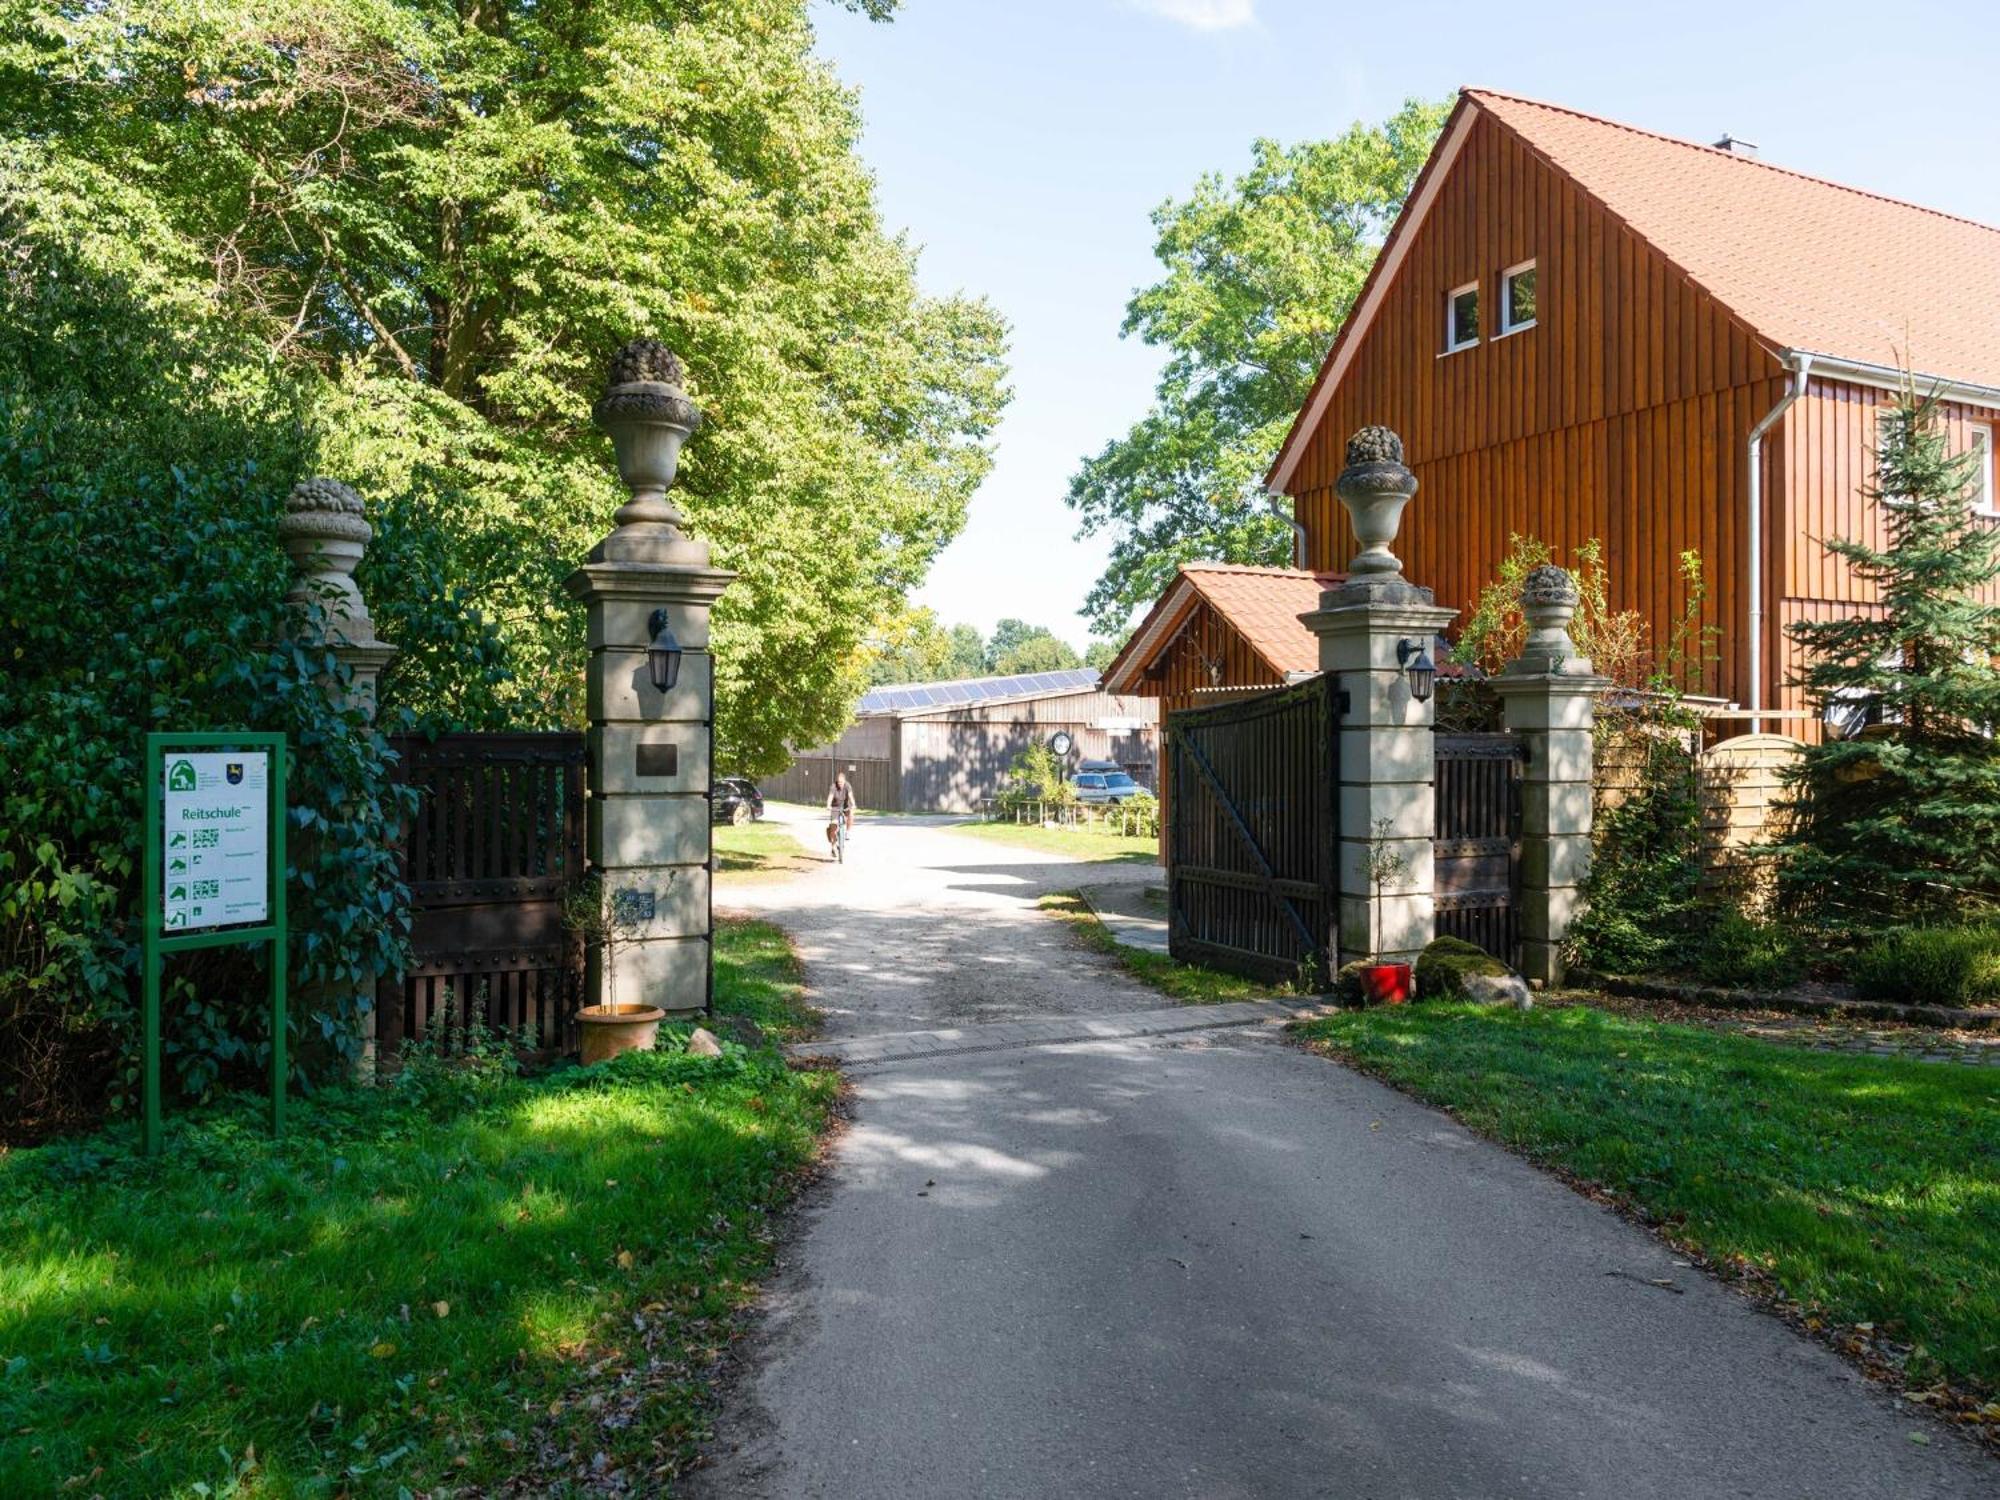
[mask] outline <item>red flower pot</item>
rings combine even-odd
[[[1361,975],[1364,997],[1369,1005],[1390,1005],[1406,1003],[1412,998],[1412,966],[1406,962],[1370,964],[1362,969]]]

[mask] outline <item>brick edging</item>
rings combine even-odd
[[[1632,976],[1600,975],[1573,969],[1565,987],[1596,987],[1616,995],[1634,998],[1672,1000],[1730,1009],[1783,1011],[1788,1013],[1972,1030],[2000,1029],[2000,1013],[1938,1006],[1917,1006],[1857,999],[1817,999],[1786,992],[1745,990]]]

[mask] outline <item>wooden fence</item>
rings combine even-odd
[[[1784,772],[1807,747],[1798,739],[1772,734],[1752,734],[1725,740],[1699,752],[1693,748],[1691,734],[1646,729],[1605,736],[1596,750],[1595,805],[1600,818],[1624,802],[1640,785],[1650,737],[1655,745],[1663,736],[1683,755],[1698,798],[1705,885],[1755,903],[1764,893],[1767,864],[1749,851],[1776,841],[1784,835]]]
[[[401,853],[412,911],[412,962],[402,977],[380,986],[378,1040],[385,1050],[474,1018],[518,1034],[531,1049],[563,1048],[582,992],[582,944],[562,923],[562,897],[585,874],[584,805],[587,753],[583,734],[499,733],[397,738],[391,742],[402,757],[401,774],[419,793]]]

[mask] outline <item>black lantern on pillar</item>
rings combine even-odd
[[[659,607],[651,615],[647,626],[652,637],[647,653],[647,666],[653,686],[663,694],[672,690],[677,682],[684,651],[671,629],[668,610]]]
[[[1436,676],[1436,667],[1427,649],[1421,644],[1405,639],[1398,642],[1398,660],[1405,670],[1413,699],[1419,703],[1428,702],[1433,694]]]

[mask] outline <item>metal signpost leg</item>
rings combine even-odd
[[[286,982],[288,951],[286,895],[287,880],[286,817],[287,752],[282,737],[272,752],[270,798],[271,891],[270,924],[275,930],[270,942],[271,1052],[271,1130],[274,1137],[283,1136],[288,1076]]]

